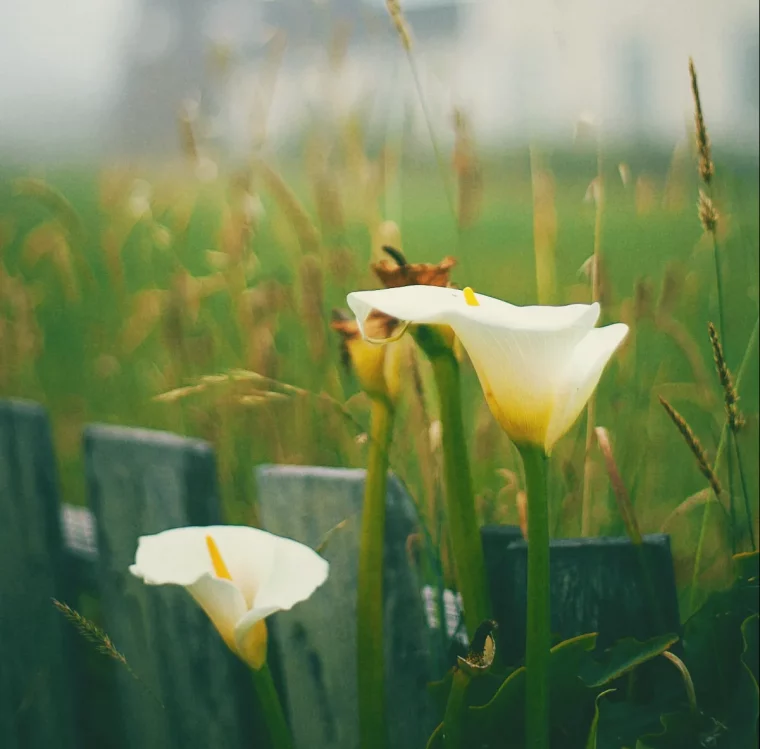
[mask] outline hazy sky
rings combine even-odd
[[[100,92],[111,84],[119,59],[119,46],[133,21],[138,0],[9,0],[0,3],[0,63],[5,73],[0,79],[0,101],[5,104],[29,100],[37,96],[55,94],[62,96]]]
[[[624,123],[639,111],[630,91],[640,87],[643,104],[678,129],[689,106],[684,64],[691,53],[697,59],[713,125],[731,127],[738,120],[755,133],[757,114],[742,107],[734,80],[744,55],[751,64],[751,34],[757,34],[757,0],[628,0],[470,0],[471,12],[462,27],[461,45],[445,49],[438,59],[421,59],[419,68],[442,72],[442,87],[454,86],[465,94],[463,103],[494,123],[508,115],[532,113],[537,121],[551,123],[551,115],[572,118],[591,108],[611,121]],[[166,25],[158,15],[147,24],[155,39],[140,28],[141,10],[151,0],[0,0],[0,143],[52,143],[62,140],[87,142],[99,133],[98,114],[106,112],[120,91],[125,62],[140,44],[147,55],[151,44],[160,44]],[[248,13],[260,0],[206,0],[210,28],[227,27],[250,44],[260,28]],[[284,101],[302,99],[309,77],[303,69],[290,68],[290,93],[282,87],[277,93]],[[156,0],[155,4],[181,7],[183,0]],[[629,58],[633,72],[628,78],[620,73]],[[298,58],[299,50],[289,50],[290,59]],[[441,95],[447,108],[452,96]]]

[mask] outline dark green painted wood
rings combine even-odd
[[[621,637],[635,637],[641,640],[660,634],[678,631],[680,625],[674,572],[669,537],[663,533],[644,536],[643,549],[637,550],[627,538],[564,539],[551,541],[550,556],[552,631],[563,639],[590,632],[599,632],[598,646],[603,648]],[[500,640],[508,661],[515,662],[524,654],[527,563],[527,545],[519,536],[519,531],[511,526],[497,527],[483,527],[482,534],[495,616],[500,626]],[[642,556],[639,551],[643,551],[650,587],[642,567]]]
[[[89,500],[96,520],[99,561],[98,581],[105,629],[141,679],[138,683],[124,668],[115,669],[121,724],[118,728],[124,749],[204,749],[249,747],[254,745],[252,721],[253,699],[249,670],[228,650],[203,612],[182,588],[146,586],[127,571],[135,556],[138,536],[181,526],[219,523],[214,458],[208,444],[161,432],[93,425],[86,430],[84,441]]]
[[[355,618],[359,540],[365,471],[361,470],[286,466],[264,466],[256,469],[260,504],[264,528],[317,548],[329,533],[323,554],[331,566],[328,580],[311,599],[271,618],[286,685],[296,748],[301,749],[358,749]],[[385,557],[385,638],[389,746],[395,749],[420,749],[434,727],[434,715],[425,683],[431,680],[430,636],[425,623],[419,582],[407,555],[407,540],[417,527],[413,504],[400,482],[391,475],[388,488]],[[344,520],[344,526],[328,533]]]
[[[4,749],[78,749],[75,712],[77,676],[72,655],[73,639],[69,626],[53,606],[51,599],[69,600],[59,523],[57,478],[48,420],[44,409],[37,404],[12,400],[0,402],[0,746]]]

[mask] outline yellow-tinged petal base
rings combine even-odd
[[[255,624],[242,638],[238,638],[237,645],[237,651],[239,656],[253,669],[258,670],[265,664],[267,656],[268,632],[266,622],[263,618]]]

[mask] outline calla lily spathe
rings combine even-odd
[[[600,313],[599,305],[537,306],[520,307],[472,291],[426,286],[410,286],[400,288],[350,293],[347,300],[361,327],[373,308],[410,324],[442,324],[451,326],[470,356],[492,413],[515,443],[540,445],[547,454],[559,438],[564,435],[576,420],[598,383],[605,366],[627,334],[627,326],[619,323],[599,328],[594,328]]]
[[[178,528],[139,538],[135,561],[129,571],[149,585],[177,585],[184,586],[209,617],[230,649],[255,669],[261,668],[266,659],[267,633],[265,618],[278,611],[291,609],[294,605],[307,599],[327,579],[329,564],[311,549],[295,541],[247,526],[211,526]]]

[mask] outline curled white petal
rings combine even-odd
[[[605,327],[591,330],[574,349],[565,371],[560,379],[560,386],[556,394],[556,405],[549,424],[545,440],[545,448],[547,453],[556,441],[569,429],[578,417],[598,384],[603,371],[613,354],[628,334],[628,325],[617,323]]]

